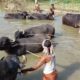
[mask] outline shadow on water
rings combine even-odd
[[[69,66],[67,66],[57,65],[59,66],[63,68],[64,68],[64,70],[60,72],[59,71],[58,80],[68,80],[69,77],[77,71],[80,70],[80,63],[76,62],[78,63],[74,63]]]
[[[36,70],[38,71],[34,71],[24,75],[24,76],[21,77],[23,78],[19,77],[16,79],[18,80],[42,80],[42,70]]]
[[[74,63],[68,66],[64,66],[60,65],[57,64],[57,66],[64,68],[64,70],[58,73],[58,79],[56,80],[68,80],[68,79],[71,75],[75,73],[75,71],[76,71],[80,70],[80,63],[76,62],[78,63]],[[42,80],[42,74],[43,76],[42,69],[39,70],[35,71],[34,71],[28,74],[25,75],[25,77],[24,75],[22,79],[20,78],[21,79],[18,78],[17,80]]]

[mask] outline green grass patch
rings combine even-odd
[[[53,2],[56,8],[56,9],[58,8],[58,9],[62,9],[62,10],[74,10],[74,11],[80,11],[80,0],[53,0]],[[26,11],[32,12],[34,8],[34,5],[35,5],[34,0],[25,0],[22,3],[21,0],[17,0],[17,2],[21,3],[21,4],[24,4],[24,6],[23,5],[21,7],[24,7],[22,9],[20,8],[21,10],[26,10]],[[49,0],[39,0],[40,6],[42,10],[49,10],[50,7],[50,1]],[[4,3],[7,3],[7,2],[4,2]],[[2,9],[2,6],[1,9]],[[12,0],[13,1],[13,0]],[[14,1],[15,1],[15,0]],[[9,2],[9,1],[8,1]],[[4,4],[3,5],[4,5]]]

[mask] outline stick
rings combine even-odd
[[[39,58],[40,58],[40,56],[33,53],[29,51],[26,51],[29,53]]]

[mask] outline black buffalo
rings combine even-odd
[[[10,13],[6,14],[4,18],[7,19],[32,19],[30,20],[34,19],[35,21],[35,19],[40,20],[54,20],[54,19],[53,15],[55,14],[44,13],[46,14],[40,13],[29,13],[25,11],[21,12],[13,13]]]
[[[23,32],[21,32],[17,31],[15,34],[15,41],[21,45],[26,47],[26,50],[28,50],[34,53],[37,53],[42,51],[43,50],[42,45],[41,45],[43,40],[46,39],[52,39],[52,37],[54,37],[55,32],[55,28],[52,26],[48,24],[44,24],[46,25],[41,25],[34,27],[28,29]]]
[[[6,52],[11,55],[16,54],[14,55],[20,56],[27,53],[26,52],[25,46],[20,45],[18,42],[14,42],[10,39],[7,37],[1,37],[0,40],[0,50],[4,50]]]
[[[45,37],[46,36],[47,37],[49,33],[51,37],[53,37],[55,33],[55,29],[52,25],[46,24],[43,25],[35,26],[31,28],[24,30],[24,32],[20,31],[19,30],[15,32],[15,39],[23,38],[27,38],[35,36],[37,36],[41,35]]]
[[[17,56],[15,55],[10,55],[6,57],[5,57],[0,60],[0,80],[16,80],[17,75],[18,71],[18,69],[20,69],[21,68],[19,60]]]
[[[4,18],[7,19],[26,19],[26,17],[28,14],[25,10],[24,12],[12,13],[10,13],[6,14]]]
[[[19,56],[27,54],[27,51],[30,51],[35,53],[40,52],[43,50],[42,46],[41,45],[42,41],[46,38],[43,36],[42,38],[42,35],[38,37],[36,37],[24,38],[18,39],[15,41],[14,42],[10,41],[10,39],[6,37],[1,37],[0,40],[0,50],[4,50],[8,55],[15,55]],[[8,40],[9,40],[9,41],[8,42]]]
[[[43,49],[41,43],[42,45],[42,41],[46,38],[45,37],[41,35],[42,36],[36,36],[38,37],[34,36],[36,37],[25,38],[17,39],[16,42],[18,42],[20,45],[25,46],[26,50],[31,51],[29,52],[37,53],[42,51]]]
[[[27,19],[31,19],[32,21],[32,19],[37,20],[54,20],[53,14],[44,13],[46,14],[40,13],[31,13],[27,16],[26,17]]]
[[[67,13],[67,14],[63,16],[62,20],[63,24],[64,24],[75,27],[76,28],[80,27],[80,14],[75,14]]]
[[[0,50],[4,50],[9,54],[15,54],[19,56],[22,55],[27,54],[26,50],[27,52],[27,50],[35,53],[41,52],[43,50],[42,45],[41,45],[43,40],[45,39],[49,39],[54,36],[55,31],[54,27],[50,26],[52,25],[46,24],[48,25],[43,25],[31,28],[27,30],[25,30],[24,35],[26,37],[21,38],[17,37],[19,38],[15,39],[15,41],[13,41],[7,37],[1,37],[0,40]],[[20,34],[19,36],[21,37]]]

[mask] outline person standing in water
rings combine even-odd
[[[22,73],[24,73],[28,71],[32,71],[36,70],[42,66],[43,65],[44,65],[43,74],[43,79],[41,80],[57,80],[57,76],[56,63],[55,54],[54,53],[52,44],[50,40],[49,39],[45,39],[42,43],[43,51],[44,55],[39,57],[41,58],[39,59],[37,64],[34,66],[30,68],[24,69],[23,68]]]

